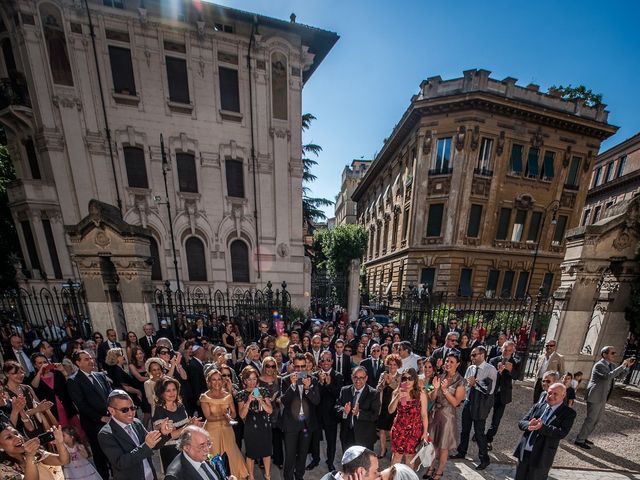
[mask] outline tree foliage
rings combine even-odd
[[[326,229],[319,229],[314,234],[314,243],[315,251],[319,253],[317,265],[325,268],[331,274],[348,272],[351,260],[361,258],[365,251],[367,243],[367,233],[365,229],[362,225],[349,224],[341,224],[330,230]]]
[[[636,334],[640,334],[640,277],[636,277],[636,279],[632,282],[629,302],[625,310],[625,317],[630,325],[630,330]],[[640,262],[640,241],[636,247],[636,252],[635,259]]]
[[[587,89],[583,84],[576,87],[574,87],[570,84],[566,86],[552,86],[548,89],[551,91],[555,90],[560,93],[560,97],[565,100],[571,100],[580,99],[585,101],[585,106],[594,107],[602,104],[602,94],[595,94],[591,89]]]
[[[0,236],[0,288],[16,287],[15,276],[16,272],[13,264],[17,255],[19,255],[20,249],[18,238],[14,224],[8,204],[7,185],[16,178],[14,168],[7,150],[4,132],[0,128],[0,229],[3,233]]]
[[[332,206],[333,202],[325,198],[312,197],[310,188],[307,185],[318,179],[310,170],[319,163],[316,160],[309,158],[309,154],[318,157],[323,147],[313,143],[302,144],[302,150],[303,156],[302,160],[303,166],[303,186],[302,190],[303,214],[304,220],[309,223],[326,219],[326,216],[320,207]],[[302,130],[307,131],[310,127],[311,122],[317,118],[308,112],[302,115]]]

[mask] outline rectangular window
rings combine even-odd
[[[483,137],[481,142],[478,159],[477,168],[482,172],[486,172],[491,171],[492,167],[491,159],[492,155],[493,143],[493,139]]]
[[[33,139],[30,137],[23,142],[32,179],[37,180],[41,179],[41,174],[39,166],[38,158],[36,152]]]
[[[510,222],[511,210],[510,208],[501,208],[500,213],[498,227],[496,235],[496,240],[504,240],[507,238],[507,234]]]
[[[538,165],[539,157],[539,149],[537,148],[531,147],[528,152],[527,163],[525,171],[525,175],[529,177],[537,178],[539,173],[539,163]]]
[[[434,284],[435,280],[435,268],[421,268],[420,284],[425,286],[425,287],[429,292],[433,291]]]
[[[227,111],[240,112],[239,86],[238,75],[238,70],[224,67],[219,67],[220,96],[221,102],[221,109]]]
[[[124,9],[124,0],[103,0],[103,5],[115,8]]]
[[[542,284],[542,294],[544,297],[548,297],[550,295],[553,284],[554,274],[549,272],[547,272],[544,276]]]
[[[579,177],[579,172],[581,161],[581,157],[574,156],[572,158],[566,183],[567,186],[577,186]]]
[[[166,59],[166,65],[169,88],[169,97],[170,101],[179,103],[190,104],[187,67],[185,59],[167,56]]]
[[[452,137],[447,137],[445,138],[441,138],[437,140],[437,145],[436,158],[435,169],[437,173],[447,173],[449,170],[451,151],[451,147]]]
[[[554,176],[554,172],[555,152],[551,151],[545,151],[540,178],[547,179],[552,179]]]
[[[136,188],[148,188],[148,182],[144,155],[144,151],[142,148],[134,147],[123,147],[128,183],[129,187]]]
[[[595,207],[594,212],[592,223],[595,223],[599,221],[601,214],[602,207],[600,205]]]
[[[479,236],[480,227],[482,214],[482,205],[472,204],[470,209],[468,225],[467,233],[467,237],[476,238]]]
[[[183,192],[198,193],[197,175],[194,155],[190,153],[176,153],[176,160],[178,173],[179,187],[179,191]]]
[[[581,226],[583,226],[587,225],[591,213],[591,209],[586,209],[584,212],[581,224]]]
[[[515,272],[511,271],[506,271],[503,279],[502,288],[499,296],[506,298],[510,297],[512,293],[513,283]]]
[[[516,293],[515,297],[519,299],[524,298],[527,293],[526,290],[529,276],[529,272],[524,271],[519,273],[516,289]]]
[[[243,198],[245,197],[244,187],[243,162],[240,160],[227,159],[225,162],[227,189],[228,196],[232,197]]]
[[[557,220],[556,226],[554,234],[553,241],[561,244],[564,238],[565,233],[568,220],[568,216],[564,215],[560,215]]]
[[[407,241],[409,222],[409,208],[405,209],[403,214],[402,235],[402,239]]]
[[[114,88],[114,92],[124,94],[135,96],[136,92],[134,75],[130,50],[129,49],[110,45],[108,48],[109,54],[112,77]]]
[[[520,242],[522,239],[524,227],[526,221],[527,211],[518,209],[516,212],[516,215],[513,227],[511,241],[514,242]]]
[[[598,167],[595,169],[593,183],[592,187],[597,187],[600,183],[602,171],[602,167]]]
[[[605,182],[607,182],[611,181],[614,177],[613,178],[614,172],[614,162],[610,162],[606,165]]]
[[[63,279],[62,275],[60,263],[56,247],[55,241],[50,222],[48,219],[43,219],[42,224],[49,253],[51,260],[54,273],[54,277],[57,279]]]
[[[542,217],[542,212],[533,212],[530,220],[528,233],[527,237],[527,241],[533,242],[537,242],[540,230],[540,226]]]
[[[472,295],[472,288],[471,284],[472,274],[473,270],[466,268],[461,269],[460,282],[458,290],[458,295],[467,297]]]
[[[627,158],[627,157],[628,156],[624,155],[619,158],[616,170],[616,178],[620,177],[624,174],[624,170]]]
[[[492,269],[488,274],[486,290],[485,295],[489,298],[495,298],[498,285],[500,271]]]
[[[519,174],[522,173],[522,164],[523,150],[523,146],[518,144],[513,144],[511,149],[510,160],[510,169],[511,173]]]
[[[427,231],[426,233],[427,237],[439,237],[441,234],[442,221],[444,206],[444,204],[430,204],[428,212]]]
[[[41,268],[38,254],[35,241],[31,227],[30,222],[26,220],[20,222],[21,227],[25,242],[29,261],[33,270],[40,270]]]

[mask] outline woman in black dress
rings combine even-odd
[[[135,345],[131,351],[131,356],[128,367],[133,382],[132,386],[143,393],[140,407],[143,413],[143,423],[147,428],[151,417],[151,406],[149,403],[145,394],[144,384],[149,378],[146,370],[145,369],[145,362],[146,360],[144,352],[141,347]]]
[[[240,377],[245,388],[237,393],[237,398],[240,416],[244,421],[244,433],[246,464],[249,475],[249,480],[254,480],[254,464],[256,460],[262,459],[264,464],[264,476],[266,480],[270,479],[271,456],[273,452],[270,416],[273,410],[272,408],[269,390],[257,387],[259,373],[255,368],[248,366],[242,370]]]
[[[283,445],[284,435],[278,424],[281,383],[278,374],[279,370],[276,358],[269,356],[263,359],[261,375],[258,380],[258,387],[267,389],[272,403],[273,412],[270,416],[271,420],[272,437],[273,453],[272,457],[273,463],[281,469],[284,462],[284,452]]]
[[[126,358],[121,348],[108,349],[105,360],[107,374],[113,383],[111,388],[125,390],[131,397],[136,406],[140,407],[142,403],[143,394],[141,390],[134,387],[135,381],[131,374],[125,368]]]
[[[381,375],[378,383],[377,390],[381,397],[381,410],[376,425],[379,430],[380,446],[381,444],[379,458],[383,458],[386,453],[386,438],[392,427],[395,417],[395,413],[389,413],[389,405],[391,401],[393,393],[400,383],[400,375],[397,370],[402,367],[402,361],[398,354],[388,354],[385,360],[385,372]]]
[[[467,368],[470,364],[471,360],[471,354],[470,339],[467,334],[463,333],[460,338],[458,349],[460,352],[460,364],[458,368],[458,371],[463,377]]]

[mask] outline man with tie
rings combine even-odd
[[[587,414],[580,431],[574,443],[578,446],[584,449],[590,449],[593,443],[588,440],[589,435],[591,435],[604,411],[608,397],[613,387],[614,381],[618,377],[622,378],[635,363],[635,357],[631,357],[624,360],[619,366],[614,363],[616,352],[615,346],[605,346],[601,351],[601,358],[594,366],[592,370],[591,377],[586,390],[587,410]]]
[[[192,425],[183,429],[178,439],[177,449],[181,452],[171,463],[167,468],[165,475],[165,480],[227,480],[237,480],[234,476],[225,477],[208,463],[207,460],[211,444],[210,435],[205,429]]]
[[[436,365],[440,372],[445,360],[450,353],[454,353],[460,356],[460,351],[456,348],[458,344],[459,337],[459,333],[455,332],[450,332],[446,334],[444,345],[434,350],[432,356],[436,361]]]
[[[314,358],[316,365],[319,364],[320,356],[322,352],[322,342],[321,337],[318,333],[311,338],[311,349],[310,351],[314,357]]]
[[[108,411],[111,416],[110,421],[102,427],[98,436],[99,444],[111,465],[114,480],[129,480],[133,479],[158,480],[152,460],[153,450],[159,448],[170,440],[173,427],[168,418],[162,421],[158,430],[147,431],[141,421],[136,418],[136,412],[137,408],[127,393],[123,390],[113,390],[107,398]]]
[[[380,358],[381,350],[380,344],[374,343],[371,348],[371,355],[359,364],[366,369],[368,379],[367,380],[367,384],[372,387],[376,388],[380,377],[384,370],[384,365]]]
[[[152,323],[148,323],[143,326],[144,335],[139,340],[139,345],[143,350],[145,354],[145,358],[149,358],[153,356],[153,349],[155,345],[157,338],[155,334],[155,329]]]
[[[551,467],[561,439],[566,437],[571,429],[577,413],[563,403],[566,392],[565,386],[560,383],[555,383],[548,388],[546,402],[534,404],[528,413],[518,422],[519,429],[525,432],[513,455],[518,459],[515,480],[546,480]]]
[[[303,354],[298,353],[292,360],[293,364],[293,373],[283,379],[281,386],[281,401],[283,409],[280,419],[280,427],[284,433],[285,455],[283,480],[293,480],[295,475],[295,480],[302,480],[305,473],[305,463],[313,433],[318,427],[318,421],[315,408],[320,402],[320,394],[316,379],[311,377],[306,370],[306,360]]]
[[[537,373],[536,383],[534,385],[533,401],[535,404],[539,400],[542,390],[542,378],[545,372],[550,371],[556,371],[561,378],[564,372],[564,357],[557,352],[557,342],[553,339],[549,339],[545,345],[545,354],[538,357],[536,365]]]
[[[22,337],[16,334],[10,335],[10,343],[11,349],[5,353],[4,360],[14,360],[21,365],[25,373],[26,377],[29,377],[36,372],[28,355],[24,350],[24,343]]]
[[[116,348],[122,348],[121,344],[117,340],[117,332],[113,329],[108,329],[106,332],[107,339],[101,343],[99,347],[98,346],[97,357],[98,364],[102,369],[105,364],[106,355],[108,350]]]
[[[491,452],[493,439],[497,433],[506,405],[512,402],[512,381],[519,379],[520,369],[520,362],[514,356],[516,346],[514,341],[509,340],[502,343],[502,354],[488,361],[497,371],[497,381],[494,396],[493,413],[490,427],[486,434],[487,440],[487,449]]]
[[[352,370],[352,379],[353,385],[343,387],[335,409],[342,418],[340,437],[343,451],[354,445],[364,446],[372,450],[377,439],[376,428],[376,423],[381,407],[380,396],[376,390],[367,384],[367,374],[365,368],[358,366]]]
[[[351,361],[350,357],[344,353],[345,343],[343,339],[337,339],[334,344],[335,352],[335,370],[343,376],[345,386],[351,384]]]
[[[105,374],[101,372],[94,372],[94,362],[92,356],[87,351],[75,351],[71,357],[72,362],[78,367],[78,371],[68,379],[67,384],[68,391],[79,412],[81,425],[86,434],[93,453],[93,458],[98,472],[104,480],[109,480],[109,468],[107,460],[98,442],[98,434],[100,430],[110,419],[107,407],[108,396],[111,391],[110,384]]]
[[[262,371],[262,368],[260,360],[260,351],[259,347],[256,343],[252,343],[246,347],[245,352],[244,358],[236,363],[234,370],[239,377],[241,373],[246,366],[250,366],[254,368],[259,372]]]

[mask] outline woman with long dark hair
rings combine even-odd
[[[145,360],[146,362],[144,351],[140,346],[134,346],[131,351],[128,367],[129,372],[131,376],[133,387],[143,393],[140,407],[143,413],[143,424],[147,427],[151,418],[151,406],[148,401],[145,392],[145,383],[148,379],[148,375],[145,369]]]

